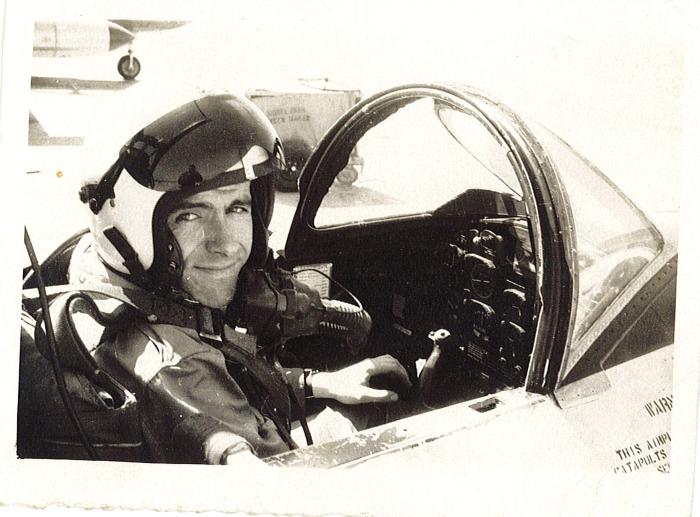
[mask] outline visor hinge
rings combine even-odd
[[[105,202],[109,199],[114,199],[115,195],[114,191],[114,187],[124,167],[126,153],[123,149],[119,157],[109,170],[100,180],[97,184],[93,183],[88,183],[80,187],[79,195],[81,202],[87,203],[91,211],[96,215],[100,212]]]

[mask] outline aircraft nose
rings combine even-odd
[[[135,38],[134,34],[129,31],[123,27],[113,22],[109,22],[108,24],[110,41],[109,48],[110,51],[131,43]]]

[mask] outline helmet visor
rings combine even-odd
[[[125,168],[137,182],[150,189],[166,192],[197,188],[214,182],[219,185],[249,181],[285,168],[282,146],[272,125],[257,107],[247,99],[226,95],[204,98],[184,105],[152,123],[134,136],[121,151]]]

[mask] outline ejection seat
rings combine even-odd
[[[92,358],[90,351],[96,347],[110,329],[89,297],[82,296],[78,286],[74,289],[62,287],[68,285],[68,270],[72,253],[86,230],[73,236],[56,249],[42,264],[42,277],[48,291],[50,312],[55,339],[55,350],[48,336],[37,288],[36,273],[28,269],[24,276],[21,322],[17,426],[17,454],[19,458],[95,459],[118,461],[146,461],[135,396],[101,370]],[[61,394],[60,384],[65,384],[65,389],[79,421],[77,427]],[[57,375],[62,376],[63,382],[57,381]],[[78,429],[83,428],[83,439]]]

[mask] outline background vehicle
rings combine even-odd
[[[360,100],[361,94],[359,90],[336,89],[325,86],[315,87],[300,83],[297,87],[279,90],[257,89],[248,91],[246,95],[261,108],[273,124],[283,142],[287,164],[287,170],[276,177],[276,188],[282,191],[297,191],[297,180],[306,161],[322,136],[343,113]],[[338,182],[348,185],[356,180],[362,168],[362,162],[359,154],[355,153],[348,164],[337,177]]]

